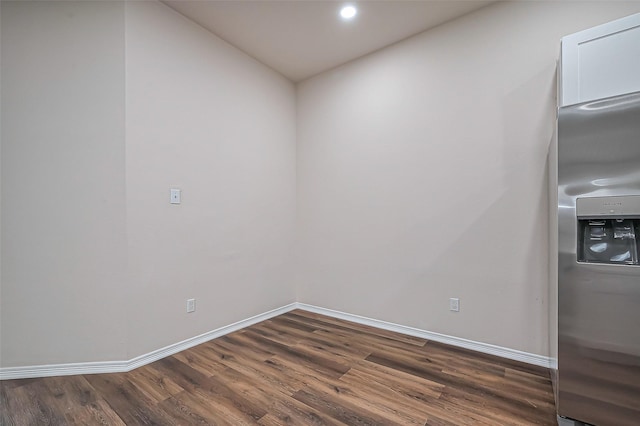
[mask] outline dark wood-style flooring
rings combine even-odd
[[[85,375],[0,381],[0,424],[5,425],[62,425],[66,424],[143,425],[249,425],[316,425],[504,425],[555,424],[555,411],[548,371],[542,368],[302,311],[296,310],[184,351],[127,373]]]

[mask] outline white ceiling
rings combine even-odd
[[[197,23],[256,59],[278,71],[293,81],[297,82],[426,30],[485,6],[493,1],[473,0],[469,1],[453,0],[382,0],[349,1],[313,0],[233,0],[221,1],[166,0],[165,4]],[[347,22],[339,19],[339,9],[346,4],[357,5],[358,15],[351,21]]]

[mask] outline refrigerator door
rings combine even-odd
[[[640,93],[634,93],[559,109],[558,125],[558,415],[596,425],[640,425],[640,268],[637,257],[636,235],[640,239],[638,197],[640,193]],[[582,206],[582,213],[575,207]]]

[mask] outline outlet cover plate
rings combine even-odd
[[[459,307],[460,309],[459,302],[459,298],[450,298],[450,311],[459,312]]]

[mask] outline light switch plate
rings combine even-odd
[[[181,202],[181,190],[179,189],[172,188],[170,191],[170,203],[173,204],[180,204]]]

